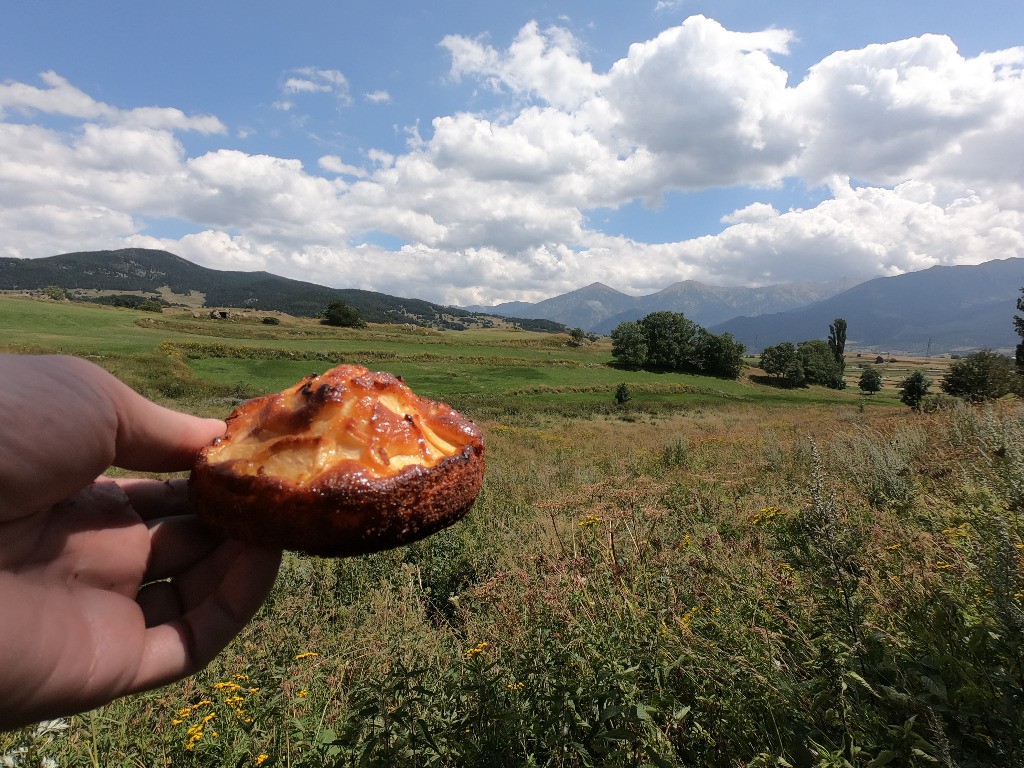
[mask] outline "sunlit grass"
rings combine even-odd
[[[464,358],[483,355],[480,333],[471,345],[417,349],[440,357],[391,360],[416,390],[466,406],[485,430],[489,465],[478,503],[462,522],[410,547],[342,561],[288,555],[268,604],[210,668],[186,681],[69,719],[61,730],[0,735],[0,755],[24,748],[33,765],[48,757],[62,765],[465,766],[749,766],[1012,765],[1024,748],[1024,519],[1024,410],[1016,401],[925,415],[858,395],[814,389],[793,393],[752,383],[617,371],[603,364],[601,350],[573,352],[594,365],[488,365]],[[160,343],[197,335],[160,337],[143,328],[135,357],[106,348],[99,331],[91,349],[101,363],[178,407],[225,414],[237,398],[287,385],[310,371],[311,359],[176,356],[160,352]],[[628,408],[614,405],[614,387],[626,380],[634,393]],[[46,348],[47,333],[23,333],[18,343]],[[113,313],[108,333],[136,333]]]

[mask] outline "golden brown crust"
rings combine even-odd
[[[228,417],[226,434],[199,453],[190,478],[190,493],[200,517],[220,533],[256,543],[328,556],[343,556],[380,550],[411,542],[453,523],[470,509],[481,487],[484,469],[484,449],[481,434],[474,424],[447,405],[416,396],[402,381],[388,373],[373,373],[360,366],[343,365],[318,376],[310,376],[282,392],[246,402]]]

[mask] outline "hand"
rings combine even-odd
[[[98,477],[110,466],[157,472],[188,469],[196,452],[224,431],[224,422],[177,413],[148,401],[99,367],[77,358],[0,355],[0,692],[0,729],[9,729],[43,719],[84,711],[125,695],[169,683],[204,668],[247,623],[267,598],[280,564],[281,553],[217,537],[205,529],[190,511],[184,481],[129,480]]]

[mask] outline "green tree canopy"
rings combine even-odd
[[[1024,318],[1020,315],[1014,315],[1013,321],[1016,334],[1021,338],[1021,342],[1016,345],[1015,356],[1016,367],[1018,373],[1024,374]],[[1024,313],[1024,295],[1017,298],[1016,305],[1018,312]],[[1024,294],[1024,288],[1021,288],[1022,294]]]
[[[633,369],[639,369],[644,367],[647,361],[648,349],[646,337],[644,330],[638,322],[629,321],[618,324],[611,333],[612,345],[612,355],[622,367]]]
[[[321,321],[323,324],[338,327],[365,327],[366,323],[357,309],[339,300],[334,300],[329,303],[325,311],[323,312]]]
[[[830,346],[823,340],[815,339],[801,342],[796,346],[806,377],[807,383],[820,385],[835,389],[843,389],[845,385],[843,378],[843,367],[837,361]]]
[[[829,333],[828,344],[841,370],[845,367],[845,348],[847,332],[847,323],[845,319],[837,317],[829,327]]]
[[[788,387],[800,387],[805,385],[805,377],[802,364],[795,345],[790,342],[782,342],[776,345],[765,348],[762,352],[760,358],[760,366],[765,372],[778,378]]]
[[[647,358],[645,367],[656,370],[675,371],[697,368],[694,364],[696,337],[699,326],[680,313],[668,311],[660,311],[649,314],[640,321],[648,344]]]
[[[728,333],[717,335],[710,332],[703,328],[699,328],[695,343],[695,358],[699,372],[704,375],[736,380],[740,376],[743,366],[743,356],[746,350],[745,346]]]
[[[925,375],[923,371],[918,370],[913,372],[902,381],[898,386],[901,402],[916,410],[920,410],[922,401],[927,394],[931,385],[930,379]]]
[[[940,385],[943,391],[950,395],[977,402],[998,398],[1019,390],[1013,361],[987,348],[952,363]]]
[[[865,366],[862,370],[858,383],[859,388],[862,392],[870,394],[876,393],[882,389],[882,376],[880,371],[876,368],[872,366]]]
[[[738,378],[742,370],[745,347],[728,334],[717,336],[688,319],[682,314],[669,311],[660,311],[648,315],[639,321],[621,323],[612,332],[612,353],[620,366],[635,369],[642,368],[661,371],[686,372],[725,378]]]

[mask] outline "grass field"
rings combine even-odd
[[[6,352],[62,351],[91,357],[154,398],[194,412],[224,416],[239,399],[284,387],[306,374],[346,360],[402,374],[418,392],[455,403],[483,426],[489,464],[481,497],[464,522],[414,545],[377,555],[334,561],[289,554],[267,606],[208,670],[179,684],[111,704],[45,730],[0,734],[0,755],[23,746],[22,764],[129,766],[951,766],[1018,765],[1024,750],[1024,520],[1024,412],[1015,401],[920,415],[899,404],[894,384],[914,365],[942,372],[938,360],[886,361],[885,389],[873,397],[816,388],[788,391],[757,383],[615,370],[607,343],[572,348],[565,337],[509,331],[443,333],[391,326],[346,332],[286,318],[276,327],[245,316],[229,321],[0,297],[0,327]],[[625,408],[614,404],[614,390],[625,381],[633,396]],[[848,381],[860,375],[850,359]]]

